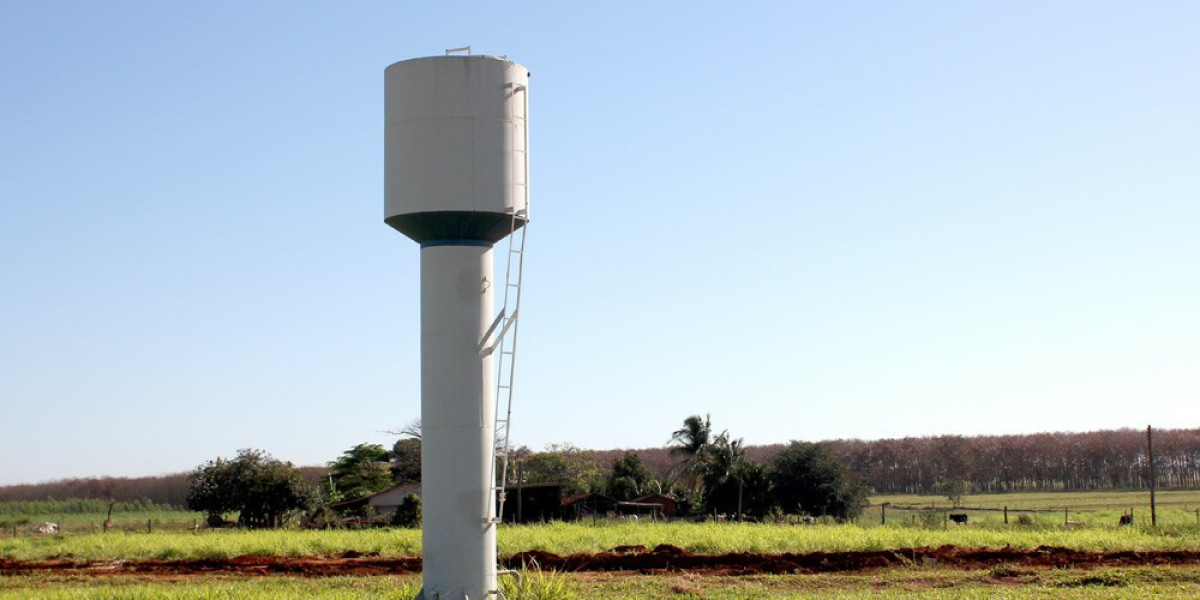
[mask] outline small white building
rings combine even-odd
[[[374,518],[389,519],[393,516],[404,498],[411,494],[421,497],[421,483],[400,484],[366,497],[337,503],[331,506],[335,509],[347,513],[363,513],[367,506],[371,506]]]

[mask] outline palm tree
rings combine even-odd
[[[705,472],[706,454],[711,443],[712,431],[710,415],[706,414],[703,419],[698,415],[689,416],[684,421],[683,427],[672,434],[670,442],[674,444],[670,449],[670,456],[682,459],[672,470],[672,475],[686,474],[688,488],[692,491],[697,491]]]
[[[721,432],[705,451],[706,457],[703,485],[706,497],[715,502],[719,495],[728,500],[733,491],[728,488],[736,479],[736,509],[734,513],[739,519],[742,513],[743,479],[745,463],[745,448],[742,438],[732,439],[727,432]]]
[[[671,448],[671,456],[681,456],[685,458],[690,458],[700,453],[707,446],[712,435],[712,416],[706,414],[702,420],[699,415],[693,415],[683,420],[683,428],[678,430],[671,434],[671,441],[680,444]]]

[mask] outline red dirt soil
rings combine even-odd
[[[766,554],[734,553],[697,556],[672,545],[661,545],[650,550],[640,546],[621,546],[609,552],[563,556],[539,551],[524,552],[502,559],[502,565],[511,568],[537,565],[540,569],[569,572],[592,571],[619,571],[655,574],[678,572],[713,575],[792,574],[832,572],[856,572],[916,565],[970,570],[985,569],[1001,564],[1034,568],[1089,568],[1105,566],[1200,565],[1200,551],[1108,552],[1088,552],[1045,546],[1033,550],[968,548],[949,545],[936,548],[909,548],[879,551]],[[349,552],[336,556],[308,557],[244,556],[229,559],[141,560],[94,562],[64,560],[24,561],[0,559],[0,575],[47,573],[99,576],[116,575],[174,576],[205,574],[322,576],[363,576],[419,573],[422,559],[415,557],[385,557]]]

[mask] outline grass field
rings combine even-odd
[[[137,532],[170,530],[177,531],[191,530],[203,525],[204,517],[201,513],[179,510],[151,510],[113,513],[113,531]],[[36,515],[0,518],[0,535],[11,534],[15,530],[19,533],[30,533],[43,522],[50,522],[58,524],[61,532],[68,534],[102,532],[107,513],[47,513]]]
[[[77,577],[0,577],[0,600],[96,600],[100,599],[155,600],[226,600],[307,599],[330,600],[395,599],[412,600],[420,588],[419,577],[340,577],[321,579],[290,577],[250,578],[221,578],[200,580],[186,578],[149,581],[135,578],[112,578],[84,580]]]
[[[67,499],[31,501],[0,502],[0,533],[29,533],[42,523],[47,522],[58,524],[61,531],[67,533],[86,533],[103,531],[105,522],[109,515],[107,501],[98,499]],[[203,522],[203,514],[144,500],[132,502],[112,502],[112,529],[126,531],[139,531],[168,529],[181,530],[193,529]]]
[[[1139,511],[1149,512],[1149,493],[1144,491],[1100,491],[1096,492],[1052,492],[966,495],[962,501],[963,507],[985,509],[1001,509],[1005,506],[1015,510],[1060,510],[1066,508],[1082,510],[1123,510],[1134,507]],[[1178,509],[1191,513],[1200,508],[1200,490],[1172,490],[1157,492],[1156,504],[1159,509]],[[878,505],[887,502],[892,504],[919,507],[931,506],[948,508],[952,505],[945,496],[923,495],[879,495],[871,498],[871,505]]]
[[[558,554],[602,552],[623,544],[639,544],[649,547],[668,542],[694,553],[707,554],[734,552],[775,553],[790,552],[874,550],[954,544],[959,546],[1033,548],[1046,545],[1083,550],[1175,550],[1200,548],[1200,530],[1164,534],[1144,528],[992,527],[941,527],[826,525],[807,526],[742,523],[635,523],[614,522],[597,524],[552,524],[502,527],[498,535],[501,556],[527,550],[542,550]],[[243,555],[294,556],[339,554],[350,550],[387,556],[418,556],[422,550],[419,530],[378,529],[359,531],[314,531],[286,530],[84,534],[76,535],[0,537],[0,557],[24,560],[58,557],[82,560],[225,558]]]
[[[1076,600],[1104,599],[1129,600],[1148,598],[1191,598],[1200,595],[1200,573],[1195,569],[1167,568],[1107,569],[1080,570],[1060,569],[1030,573],[1008,570],[960,571],[914,568],[867,574],[780,576],[696,576],[683,573],[660,576],[605,574],[538,575],[549,581],[526,586],[524,595],[509,587],[506,596],[511,600],[639,600],[662,598],[721,600],[778,599],[880,600],[1038,598]],[[114,578],[86,581],[64,577],[0,577],[0,600],[84,600],[107,599],[152,600],[278,600],[354,600],[363,599],[412,600],[419,588],[419,576],[399,577],[342,577],[315,579],[289,577],[209,579],[143,580]]]
[[[500,555],[535,549],[561,554],[602,552],[623,544],[657,545],[665,542],[699,554],[875,550],[946,545],[1025,548],[1052,546],[1095,551],[1200,550],[1200,530],[1193,513],[1200,505],[1200,492],[1165,492],[1159,496],[1159,528],[1149,527],[1148,497],[1143,493],[969,495],[955,512],[968,512],[972,520],[965,527],[943,521],[950,501],[930,496],[878,496],[858,524],[779,525],[775,524],[615,522],[505,526],[499,530]],[[715,599],[783,598],[856,599],[1026,598],[1111,599],[1200,597],[1200,571],[1194,567],[1023,569],[1000,565],[984,572],[916,566],[861,573],[738,577],[678,573],[655,576],[604,573],[528,574],[526,593],[507,596],[529,600],[696,598]],[[336,555],[351,551],[389,556],[419,556],[421,549],[420,530],[306,531],[191,530],[189,513],[161,512],[163,525],[146,534],[144,526],[105,534],[78,527],[59,535],[10,535],[0,530],[0,558],[27,560],[63,558],[85,561],[116,561],[142,559],[227,558],[243,555],[293,556]],[[152,578],[140,576],[59,575],[0,576],[0,599],[61,600],[127,598],[135,600],[307,598],[345,600],[364,598],[411,599],[419,586],[419,576],[300,578],[289,576],[253,577],[232,575]],[[1131,527],[1117,527],[1115,518],[1133,506],[1138,523]],[[137,512],[120,515],[122,521],[156,518]],[[888,525],[879,525],[881,505],[887,502]],[[1028,525],[1014,522],[1021,513],[1032,516]],[[1009,507],[1010,524],[1003,524],[1002,508]],[[86,514],[72,515],[75,523],[87,523]]]
[[[965,496],[959,508],[952,508],[951,502],[944,496],[888,495],[871,497],[871,506],[857,522],[864,525],[881,522],[885,503],[888,520],[893,523],[936,522],[935,512],[942,516],[949,512],[968,514],[971,523],[980,526],[1003,526],[1006,507],[1010,524],[1016,523],[1025,514],[1028,526],[1059,526],[1071,522],[1074,527],[1114,527],[1122,515],[1132,511],[1135,525],[1148,528],[1152,522],[1148,492],[1110,492],[993,494]],[[1200,528],[1200,491],[1173,491],[1158,492],[1156,499],[1156,522],[1161,529],[1183,531]]]

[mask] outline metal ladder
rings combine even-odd
[[[505,282],[502,308],[485,339],[499,326],[499,331],[493,346],[496,352],[495,367],[497,372],[495,434],[497,448],[491,481],[495,484],[490,497],[495,499],[495,507],[486,518],[489,523],[496,524],[502,520],[506,492],[511,435],[512,405],[514,390],[515,361],[522,286],[524,257],[529,201],[528,135],[527,118],[528,101],[524,86],[512,86],[512,94],[521,93],[524,101],[520,122],[521,136],[514,135],[514,141],[520,140],[520,147],[513,147],[514,163],[522,165],[521,173],[513,173],[513,186],[521,189],[522,206],[515,207],[511,215],[510,232],[505,260]]]

